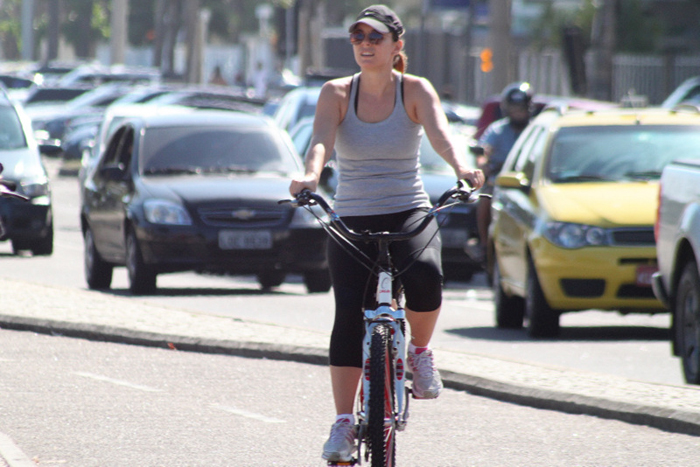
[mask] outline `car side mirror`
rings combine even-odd
[[[58,140],[53,140],[38,144],[38,146],[40,153],[49,156],[58,156],[62,152],[62,148],[60,144],[56,144]]]
[[[36,130],[33,134],[38,146],[40,153],[49,156],[58,156],[62,152],[61,141],[57,139],[52,139],[48,131],[44,130]]]
[[[530,180],[526,177],[524,173],[520,172],[504,172],[499,174],[496,178],[495,183],[496,186],[504,188],[515,188],[524,191],[525,193],[529,193],[530,187]]]

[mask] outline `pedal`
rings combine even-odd
[[[357,461],[354,459],[350,461],[328,461],[328,466],[331,467],[352,466],[356,465]]]

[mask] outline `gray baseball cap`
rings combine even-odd
[[[355,22],[350,26],[349,31],[352,32],[359,23],[364,23],[378,31],[385,34],[391,32],[397,38],[403,34],[404,28],[401,21],[395,12],[385,5],[379,4],[365,8],[357,17]]]

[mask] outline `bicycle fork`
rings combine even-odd
[[[360,419],[366,420],[369,412],[367,395],[369,394],[370,386],[369,372],[370,368],[370,352],[372,335],[374,330],[377,326],[383,326],[387,328],[390,334],[388,338],[391,343],[390,365],[393,370],[393,382],[395,390],[396,402],[394,420],[388,422],[394,422],[397,431],[404,431],[409,415],[409,391],[406,387],[406,344],[404,331],[405,325],[405,310],[401,307],[394,309],[391,305],[393,297],[392,290],[392,278],[390,273],[381,271],[378,275],[377,295],[379,306],[376,310],[364,310],[365,330],[363,342],[363,367],[362,390],[363,395]]]

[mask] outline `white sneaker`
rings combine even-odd
[[[356,436],[356,429],[349,419],[343,419],[338,421],[332,426],[329,439],[324,445],[322,457],[324,459],[337,462],[342,461],[351,461],[353,454],[356,450],[355,442]]]
[[[440,375],[434,364],[432,349],[427,349],[419,354],[415,354],[409,350],[408,355],[408,364],[413,374],[412,385],[412,392],[415,398],[422,399],[433,399],[438,397],[443,387]]]

